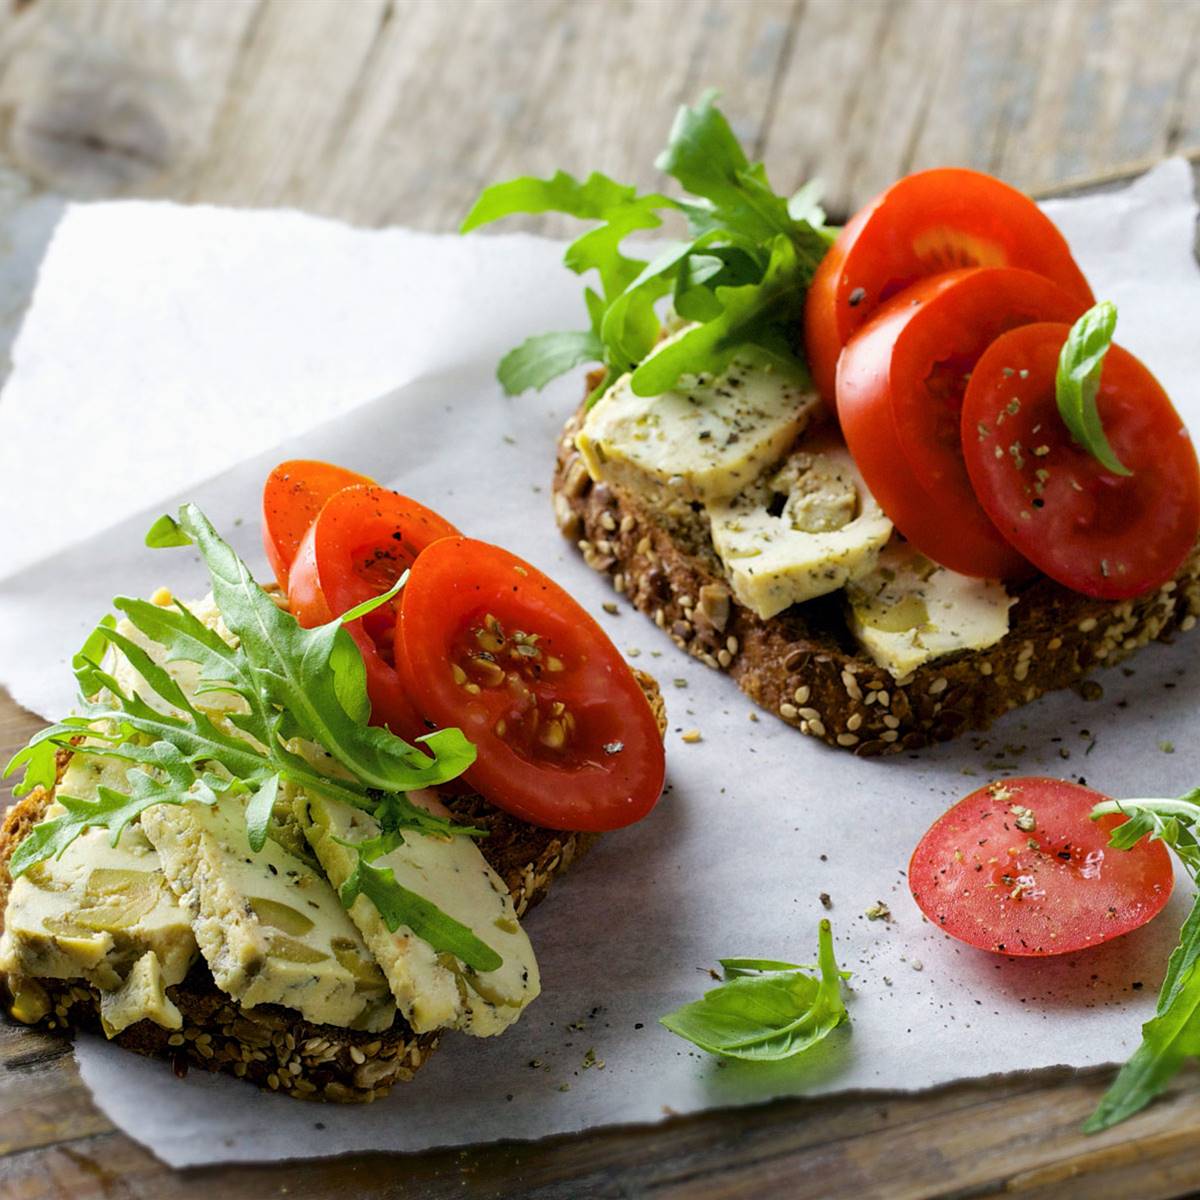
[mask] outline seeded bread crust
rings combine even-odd
[[[245,1009],[217,989],[201,957],[181,984],[166,989],[183,1016],[183,1029],[173,1033],[147,1020],[135,1023],[112,1040],[137,1054],[171,1059],[177,1076],[185,1074],[189,1066],[228,1073],[294,1097],[339,1102],[367,1102],[387,1094],[394,1083],[410,1080],[439,1044],[440,1031],[416,1035],[401,1017],[384,1033],[361,1032],[305,1021],[296,1012],[270,1004]],[[585,853],[599,835],[553,831],[530,825],[495,808],[478,795],[442,797],[459,820],[488,829],[489,837],[480,840],[480,851],[508,886],[519,916],[544,898],[553,879]],[[99,1031],[100,993],[81,981],[42,979],[35,981],[49,999],[49,1012],[35,1023],[42,1028],[69,1033],[76,1029]],[[16,846],[41,818],[53,798],[53,790],[38,789],[11,806],[0,826],[0,915],[5,911],[12,882],[7,865]],[[666,726],[665,706],[656,683],[648,674],[635,672],[663,732]],[[59,752],[57,777],[61,779],[71,754]],[[13,988],[4,978],[6,1012],[11,1005]]]
[[[727,672],[750,698],[804,733],[862,756],[892,754],[951,739],[966,729],[984,729],[1005,713],[1047,692],[1077,684],[1091,671],[1120,661],[1148,643],[1194,627],[1200,614],[1200,543],[1170,582],[1140,598],[1117,602],[1090,599],[1041,577],[1017,588],[1008,635],[996,646],[939,659],[898,680],[858,651],[835,595],[804,603],[765,621],[733,599],[703,520],[688,504],[653,509],[625,490],[591,480],[574,443],[584,415],[582,409],[568,421],[557,450],[552,499],[560,531],[578,546],[587,565],[608,576],[613,586],[684,649],[710,667]]]

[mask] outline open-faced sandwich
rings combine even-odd
[[[557,521],[590,563],[675,641],[713,668],[728,671],[751,698],[808,734],[863,755],[893,752],[952,737],[1195,623],[1200,610],[1200,476],[1190,437],[1161,387],[1141,362],[1112,343],[1116,311],[1096,302],[1062,235],[1031,200],[991,177],[964,170],[928,170],[899,181],[838,230],[830,229],[809,188],[787,199],[775,194],[709,97],[680,113],[658,166],[690,195],[641,194],[602,175],[518,179],[487,189],[466,220],[465,230],[516,212],[558,211],[600,223],[567,248],[566,266],[599,274],[600,290],[586,289],[589,330],[533,337],[502,360],[498,377],[513,394],[585,363],[599,363],[560,443],[553,486]],[[688,240],[666,243],[652,262],[621,252],[624,237],[661,226],[664,218],[688,225]]]
[[[130,1049],[233,1074],[296,1097],[369,1101],[414,1074],[449,1028],[480,1037],[502,1033],[539,993],[539,966],[519,919],[598,833],[640,820],[659,798],[664,776],[662,699],[649,676],[633,673],[589,615],[541,571],[497,547],[466,538],[433,511],[338,467],[293,461],[273,471],[264,493],[264,539],[279,585],[265,591],[194,505],[154,525],[149,545],[195,545],[211,574],[212,594],[185,604],[163,589],[148,600],[119,598],[73,661],[81,698],[77,713],[40,733],[9,765],[26,773],[0,834],[0,965],[14,1018],[54,1029],[96,1028]]]

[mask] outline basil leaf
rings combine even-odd
[[[834,958],[830,922],[822,919],[819,928],[818,977],[771,960],[751,959],[721,960],[732,965],[732,978],[701,998],[659,1019],[666,1028],[712,1054],[753,1061],[779,1061],[796,1056],[819,1042],[849,1017],[841,996],[841,975]]]
[[[1087,311],[1074,325],[1060,353],[1056,377],[1056,399],[1060,414],[1075,441],[1111,473],[1127,477],[1132,473],[1116,456],[1103,429],[1096,403],[1105,356],[1111,345],[1117,319],[1116,306],[1105,300]]]
[[[596,334],[589,330],[548,333],[531,337],[503,357],[497,369],[497,377],[507,395],[517,395],[529,389],[542,390],[550,381],[582,363],[597,362],[603,360],[603,346]]]

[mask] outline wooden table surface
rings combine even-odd
[[[0,218],[30,197],[142,195],[225,204],[294,206],[363,224],[452,229],[482,184],[515,173],[599,168],[646,185],[675,105],[715,85],[735,126],[783,189],[820,176],[833,214],[841,216],[906,170],[945,162],[979,167],[1037,192],[1130,173],[1166,154],[1200,152],[1200,3],[1195,0],[504,0],[9,0],[0,20]],[[730,1197],[771,1193],[794,1197],[1166,1197],[1200,1190],[1200,1091],[1190,1070],[1150,1112],[1091,1140],[1077,1132],[1111,1072],[1046,1072],[911,1095],[854,1095],[669,1119],[663,1125],[404,1157],[354,1156],[324,1162],[172,1172],[111,1126],[93,1104],[63,1043],[13,1026],[0,1027],[0,1197],[327,1197]],[[22,743],[40,723],[0,692],[0,756]],[[31,249],[7,226],[0,272]]]

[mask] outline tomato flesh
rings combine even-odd
[[[415,562],[422,551],[438,539],[456,535],[458,530],[436,513],[413,500],[374,484],[345,487],[329,498],[303,538],[291,566],[288,590],[289,607],[305,628],[323,624],[387,590]],[[428,732],[393,662],[396,603],[394,599],[346,627],[363,655],[373,723],[388,726],[397,735],[410,741]]]
[[[438,727],[458,726],[477,747],[478,758],[464,778],[492,803],[527,821],[552,828],[595,831],[613,829],[641,819],[656,803],[664,783],[665,757],[655,717],[633,673],[599,626],[567,593],[537,569],[498,547],[460,537],[437,542],[420,556],[403,591],[396,631],[396,661],[411,695],[423,716]]]
[[[1158,382],[1141,362],[1117,345],[1110,348],[1103,364],[1096,410],[1117,458],[1133,473],[1126,477],[1110,472],[1074,441],[1058,411],[1055,390],[1058,357],[1070,331],[1066,324],[1029,324],[1000,337],[979,360],[968,388],[962,414],[962,435],[966,463],[977,497],[1004,537],[1048,576],[1070,588],[1103,599],[1124,599],[1147,592],[1172,578],[1200,534],[1200,468],[1187,430]]]
[[[268,561],[281,588],[287,591],[290,568],[303,537],[326,501],[344,487],[373,483],[368,477],[335,465],[313,460],[289,460],[278,465],[268,476],[263,493],[263,542]]]
[[[847,344],[837,371],[838,414],[848,446],[873,495],[903,535],[928,557],[962,574],[1002,579],[1028,573],[1027,561],[1003,538],[976,498],[962,455],[961,406],[975,364],[994,339],[1011,328],[1041,320],[1075,320],[1084,310],[1081,302],[1042,276],[1011,268],[974,268],[920,280],[883,307]]]
[[[827,403],[834,401],[837,361],[843,347],[883,304],[920,278],[971,266],[1022,268],[1050,279],[1079,301],[1082,311],[1094,303],[1093,296],[1062,235],[1031,199],[991,176],[963,169],[935,169],[908,175],[876,197],[846,225],[820,265],[806,297],[805,342],[814,380]]]
[[[1090,820],[1091,808],[1108,798],[1083,786],[1051,778],[1031,777],[1000,781],[972,793],[941,816],[919,842],[909,865],[909,884],[914,900],[928,919],[949,935],[977,948],[1012,956],[1043,956],[1073,952],[1108,941],[1147,923],[1166,906],[1174,881],[1170,857],[1162,843],[1143,840],[1128,851],[1108,847],[1109,833],[1126,818],[1116,815]]]

